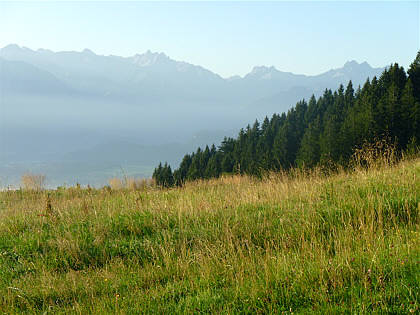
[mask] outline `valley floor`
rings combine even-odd
[[[20,191],[0,192],[0,313],[157,313],[161,314],[188,313],[321,313],[419,313],[420,253],[419,215],[420,209],[420,158],[391,166],[325,176],[319,173],[273,174],[262,180],[236,176],[201,182],[188,183],[185,187],[167,190],[150,189],[139,191],[71,188],[40,192]]]

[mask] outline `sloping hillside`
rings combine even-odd
[[[151,189],[138,191],[121,191],[72,188],[46,192],[14,191],[0,193],[0,309],[6,313],[24,312],[33,313],[181,313],[347,313],[415,313],[419,310],[420,256],[419,217],[420,203],[420,160],[416,159],[396,165],[333,175],[328,177],[316,172],[304,174],[297,171],[287,174],[274,174],[265,180],[257,180],[244,176],[225,177],[208,181],[187,183],[184,187],[167,190]]]

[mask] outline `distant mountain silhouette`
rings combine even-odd
[[[343,67],[314,76],[309,76],[281,71],[272,66],[256,66],[247,75],[224,78],[200,66],[174,60],[163,53],[146,52],[129,57],[96,55],[92,50],[55,52],[45,49],[34,50],[16,45],[8,45],[0,50],[0,174],[7,179],[0,178],[0,183],[18,180],[21,171],[38,170],[54,176],[55,183],[82,179],[81,174],[86,173],[85,178],[101,184],[115,168],[119,161],[135,164],[137,174],[150,175],[155,161],[167,159],[174,165],[189,148],[196,147],[190,141],[194,134],[205,134],[205,143],[217,145],[221,140],[221,135],[234,134],[241,127],[265,116],[286,111],[303,98],[307,99],[313,94],[320,96],[326,88],[334,89],[352,79],[354,88],[382,72],[383,68],[373,68],[365,62],[348,61]]]
[[[54,52],[45,49],[33,50],[15,45],[9,45],[0,50],[0,57],[9,61],[19,61],[34,66],[43,71],[49,73],[58,80],[55,84],[45,74],[40,72],[37,82],[45,81],[44,85],[52,84],[50,91],[55,92],[57,83],[72,89],[74,93],[81,95],[92,95],[98,98],[121,100],[143,104],[151,103],[184,102],[201,102],[206,103],[215,101],[231,105],[235,102],[242,104],[250,104],[281,95],[289,101],[289,97],[285,92],[291,90],[291,95],[295,95],[294,88],[304,88],[313,93],[318,93],[326,88],[334,89],[352,79],[354,87],[365,82],[366,78],[380,74],[383,68],[372,68],[365,62],[360,64],[355,61],[348,62],[341,68],[331,70],[316,76],[308,76],[279,71],[274,67],[258,66],[242,78],[238,77],[226,79],[202,67],[174,60],[163,53],[154,53],[150,51],[130,57],[108,56],[97,55],[90,50],[86,49],[81,52],[68,51],[64,52]],[[16,64],[16,73],[9,65],[8,72],[3,73],[2,80],[9,80],[8,76],[18,77],[24,83],[27,75],[33,83],[36,75],[33,70],[28,68],[26,73],[21,65]],[[290,103],[280,105],[290,106]],[[281,103],[281,98],[276,100]]]
[[[66,93],[70,91],[66,84],[47,71],[39,69],[37,67],[22,61],[11,61],[0,58],[0,88],[3,93],[34,94],[47,94]]]

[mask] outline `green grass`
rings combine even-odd
[[[402,313],[419,313],[420,253],[419,214],[420,210],[420,159],[402,162],[392,167],[383,167],[338,174],[327,177],[316,173],[274,174],[263,180],[237,176],[187,184],[186,187],[167,190],[149,189],[140,191],[120,190],[116,191],[72,188],[46,192],[14,191],[0,193],[0,313],[166,313],[226,313],[230,314],[281,313]]]

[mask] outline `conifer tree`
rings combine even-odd
[[[153,176],[159,186],[181,185],[187,180],[218,177],[223,173],[243,173],[260,176],[263,171],[286,169],[295,166],[313,167],[319,164],[333,162],[346,166],[355,148],[361,146],[364,141],[371,141],[380,136],[390,136],[398,145],[398,150],[405,150],[409,146],[418,145],[420,138],[420,102],[419,97],[420,63],[420,51],[408,72],[408,77],[403,68],[396,64],[387,67],[379,78],[373,77],[355,92],[351,80],[345,88],[341,84],[335,93],[327,89],[317,101],[313,95],[308,102],[301,101],[286,113],[274,114],[271,119],[265,118],[261,126],[257,120],[253,125],[240,130],[237,138],[224,138],[218,149],[213,145],[204,149],[198,148],[196,152],[184,157],[178,169],[173,172],[167,162],[163,167],[161,162],[154,171]]]
[[[420,103],[420,51],[418,51],[416,58],[410,66],[408,72],[408,74],[413,86],[413,95],[416,101]]]

